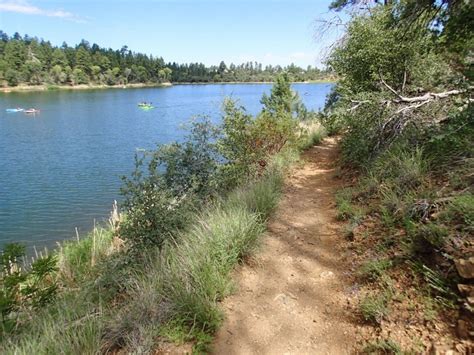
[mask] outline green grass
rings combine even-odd
[[[468,229],[472,231],[474,230],[474,194],[467,193],[456,197],[452,199],[447,208],[442,215],[442,219],[448,221],[452,221],[456,222],[461,223]]]
[[[299,141],[299,148],[302,150],[306,150],[316,145],[319,145],[327,135],[326,129],[322,126],[318,124],[313,123],[303,124],[303,133]]]
[[[386,258],[382,259],[376,259],[368,261],[362,265],[359,271],[359,275],[362,279],[370,281],[378,281],[382,276],[386,274],[386,272],[393,264],[392,260]]]
[[[78,353],[91,354],[100,347],[101,337],[101,330],[103,326],[103,319],[99,305],[92,303],[84,289],[79,292],[64,292],[56,302],[32,315],[28,322],[17,336],[5,339],[0,346],[0,352],[7,354],[44,354],[67,353],[71,354]]]
[[[389,313],[388,304],[391,298],[391,295],[389,291],[385,290],[385,291],[378,293],[370,294],[366,296],[360,301],[359,306],[359,310],[361,315],[364,320],[374,324],[380,324],[383,318],[385,318]]]
[[[47,90],[50,91],[56,91],[60,89],[61,88],[57,85],[54,85],[50,84],[48,85],[47,86]]]
[[[401,346],[391,339],[383,339],[381,340],[377,340],[366,344],[362,350],[362,354],[388,354],[386,355],[393,354],[402,354]]]
[[[76,285],[82,280],[90,277],[95,265],[117,250],[112,244],[113,238],[113,232],[111,228],[95,227],[93,231],[79,241],[68,241],[61,244],[57,250],[59,271],[61,281],[68,285],[72,286]]]
[[[100,345],[105,316],[103,299],[110,298],[110,291],[101,288],[93,282],[99,271],[97,265],[107,258],[111,258],[117,250],[113,243],[113,233],[110,228],[97,226],[89,234],[77,241],[68,241],[61,244],[53,253],[58,262],[58,269],[53,276],[59,288],[58,295],[52,303],[39,309],[26,309],[19,313],[19,321],[14,335],[6,336],[0,343],[0,352],[4,353],[27,354],[36,353],[40,354],[53,353],[93,353]]]
[[[353,191],[350,187],[337,192],[335,198],[336,202],[337,210],[336,218],[341,221],[349,220],[353,217],[361,214],[359,208],[352,203],[352,199]]]

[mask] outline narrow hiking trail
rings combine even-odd
[[[282,198],[276,212],[269,222],[268,229],[260,250],[250,264],[243,265],[234,272],[239,291],[224,300],[225,321],[218,333],[213,345],[213,354],[342,354],[354,352],[355,338],[355,328],[347,302],[352,289],[344,274],[350,261],[341,247],[345,242],[335,217],[334,193],[340,184],[334,176],[334,165],[337,154],[337,145],[334,139],[328,138],[319,146],[311,148],[303,155],[304,165],[296,169],[287,181]]]

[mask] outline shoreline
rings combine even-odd
[[[84,84],[72,86],[68,85],[49,85],[45,84],[32,86],[28,86],[22,85],[14,87],[6,87],[0,88],[0,93],[4,94],[11,93],[25,93],[32,92],[55,91],[60,91],[91,90],[118,89],[156,88],[159,87],[169,87],[179,85],[222,85],[227,84],[231,85],[246,84],[250,85],[255,84],[274,84],[270,81],[258,82],[251,81],[253,82],[188,82],[162,83],[158,84],[156,83],[136,83],[124,85],[88,85]],[[334,83],[338,80],[313,80],[311,81],[293,82],[290,84],[329,84]]]
[[[173,87],[175,85],[211,85],[220,84],[218,85],[227,84],[235,85],[240,84],[274,84],[274,82],[272,81],[263,81],[265,82],[257,81],[253,81],[239,82],[233,81],[231,82],[180,82],[172,83]],[[336,83],[338,79],[332,80],[327,79],[329,80],[320,80],[300,81],[296,81],[290,83],[292,84],[329,84]]]
[[[23,85],[14,87],[5,87],[0,89],[0,93],[24,93],[31,92],[54,91],[64,91],[71,90],[69,91],[82,90],[124,89],[146,88],[157,87],[169,87],[174,84],[168,83],[132,83],[134,84],[118,85],[92,85],[82,84],[73,86],[69,85],[52,85],[46,84],[31,86],[27,86]]]

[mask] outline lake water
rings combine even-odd
[[[264,92],[270,93],[271,84],[216,84],[212,85],[179,85],[163,88],[121,89],[0,94],[0,246],[8,242],[22,242],[29,246],[53,246],[55,242],[75,236],[75,227],[83,234],[92,228],[95,220],[99,222],[107,218],[114,199],[119,199],[120,176],[129,174],[133,168],[134,154],[137,148],[153,148],[158,143],[167,143],[181,138],[186,132],[179,127],[195,115],[209,115],[215,122],[219,120],[223,98],[229,96],[240,101],[250,113],[255,114],[262,108],[259,101]],[[292,86],[298,92],[308,108],[317,110],[322,107],[332,84],[296,84]],[[40,114],[6,113],[5,108],[33,107],[41,109]],[[153,110],[143,111],[136,106],[139,101],[151,101],[157,107]]]

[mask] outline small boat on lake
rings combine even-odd
[[[6,109],[6,112],[13,113],[19,112],[23,112],[25,110],[22,108],[13,108],[9,109]]]
[[[27,114],[33,114],[40,113],[40,110],[38,109],[31,108],[23,111],[23,112]]]
[[[147,110],[155,108],[152,104],[150,101],[150,103],[144,102],[140,102],[139,104],[138,102],[138,107],[143,108],[141,109]]]

